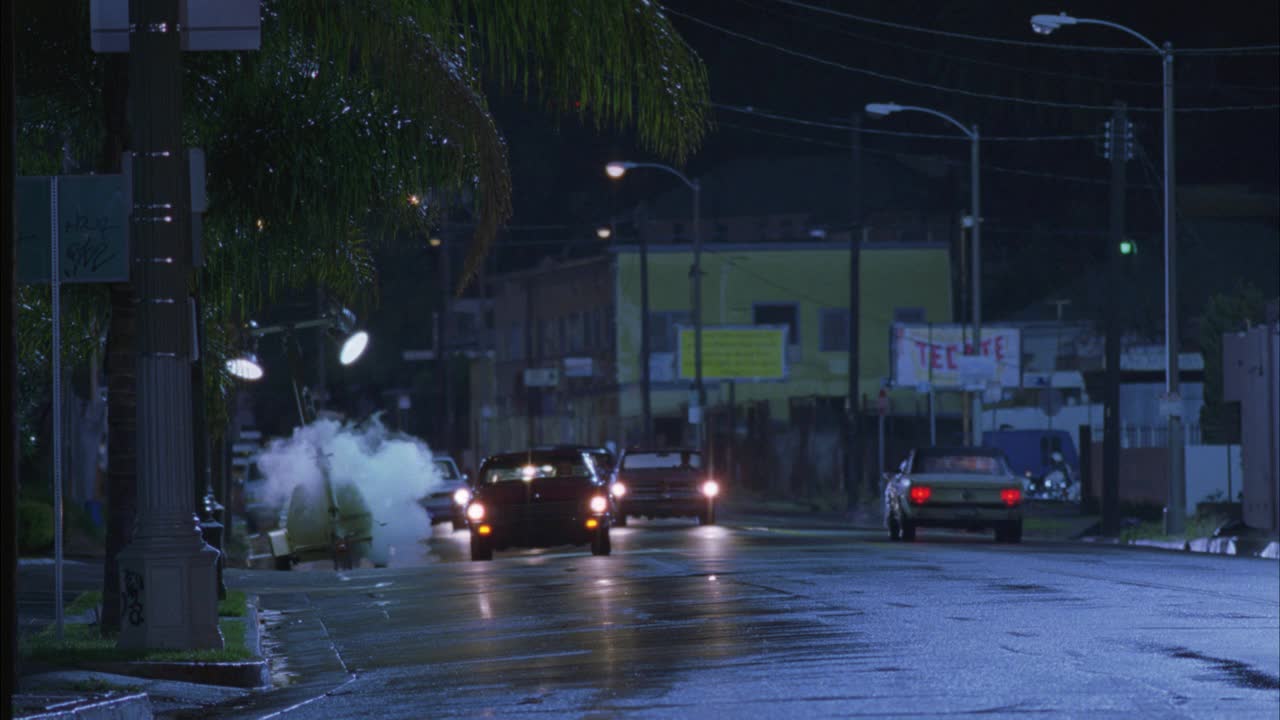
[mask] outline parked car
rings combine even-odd
[[[494,551],[514,547],[548,547],[560,545],[590,545],[592,554],[602,556],[611,554],[610,529],[612,518],[608,486],[587,454],[576,450],[533,450],[493,456],[485,460],[472,486],[473,495],[466,507],[471,540],[471,560],[476,561],[492,560]]]
[[[612,489],[620,517],[697,517],[699,524],[707,525],[715,522],[717,499],[721,489],[719,483],[708,475],[703,466],[701,452],[688,449],[664,450],[628,449],[620,460]]]
[[[433,463],[443,482],[441,486],[418,502],[430,513],[432,524],[451,522],[455,531],[466,528],[466,519],[464,513],[465,506],[471,497],[468,477],[460,471],[452,457],[433,457]]]
[[[1021,542],[1023,528],[1022,507],[1023,493],[1020,479],[1012,473],[1002,451],[991,448],[930,448],[914,449],[895,474],[885,473],[884,517],[890,540],[914,541],[919,527],[955,528],[970,530],[994,530],[996,542]]]
[[[1012,430],[987,431],[983,436],[983,445],[1003,452],[1013,472],[1023,480],[1024,496],[1030,500],[1052,500],[1080,502],[1080,462],[1072,434],[1063,430],[1032,429]]]

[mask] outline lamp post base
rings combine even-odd
[[[118,558],[121,615],[118,647],[125,648],[168,649],[221,649],[224,642],[218,627],[216,565],[220,553],[202,541],[193,526],[189,536],[151,537],[139,538],[119,554]]]

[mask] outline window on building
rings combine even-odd
[[[894,309],[894,322],[903,323],[925,323],[927,318],[924,307],[899,307]]]
[[[687,311],[678,312],[651,312],[649,325],[650,347],[650,353],[667,353],[676,352],[677,346],[677,325],[688,325],[690,317]]]
[[[753,309],[753,325],[788,325],[788,345],[797,348],[800,344],[800,336],[798,324],[798,305],[793,303],[779,303],[777,304],[756,304]]]
[[[828,308],[820,311],[820,350],[826,352],[847,352],[850,346],[849,337],[849,311],[845,308]]]

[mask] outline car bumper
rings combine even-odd
[[[507,524],[499,523],[471,522],[469,531],[476,536],[480,526],[487,525],[491,531],[484,537],[497,549],[512,547],[551,547],[559,545],[586,545],[599,530],[610,526],[610,519],[606,516],[598,517],[599,524],[595,529],[586,528],[586,518],[567,519],[559,522],[516,523]]]
[[[699,515],[706,511],[708,504],[708,497],[692,497],[665,499],[627,498],[618,502],[620,512],[630,516],[655,517],[691,517]]]
[[[907,519],[918,527],[970,529],[991,529],[1022,522],[1022,507],[1000,507],[965,505],[950,505],[952,506],[912,507],[907,514]]]
[[[437,523],[464,519],[462,507],[453,501],[452,496],[441,500],[433,498],[421,501],[420,505],[430,513],[432,523]]]

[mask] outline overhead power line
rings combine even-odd
[[[738,2],[776,17],[784,18],[862,41],[956,62],[996,68],[1015,73],[1069,80],[1085,83],[1136,87],[1161,88],[1161,82],[1154,80],[1147,81],[1113,77],[1109,78],[1036,68],[1032,68],[1014,64],[960,55],[939,50],[890,40],[870,34],[851,31],[814,18],[800,17],[788,14],[784,11],[763,7],[754,0],[738,0]],[[1213,89],[1228,89],[1248,92],[1271,93],[1280,92],[1280,86],[1266,86],[1224,83],[1196,83],[1191,86]]]
[[[986,43],[1025,47],[1046,48],[1070,51],[1121,54],[1142,54],[1150,51],[1141,48],[1111,47],[1028,41],[948,31],[877,19],[810,4],[796,0],[772,0],[778,3],[844,19],[907,31]],[[1249,46],[1189,48],[1175,51],[1179,54],[1211,55],[1248,54],[1280,54],[1280,45],[1247,45]]]
[[[710,22],[670,8],[665,8],[666,12],[729,36],[749,42],[778,52],[849,72],[892,82],[970,97],[1025,105],[1109,112],[1113,109],[1111,105],[1098,105],[1039,100],[971,91],[915,80],[864,68],[853,66],[789,48],[720,26]],[[1280,104],[1260,104],[1210,107],[1177,107],[1176,112],[1221,112],[1255,110],[1272,110],[1280,108]],[[1158,107],[1131,107],[1130,112],[1162,112]]]
[[[711,106],[717,109],[802,125],[867,134],[932,139],[969,141],[967,137],[956,133],[926,133],[886,130],[833,122],[799,118],[761,110],[751,106],[738,106],[712,102]],[[1041,141],[1069,141],[1102,138],[1097,132],[1091,134],[1071,134],[1024,136],[981,136],[982,141],[1002,142]]]

